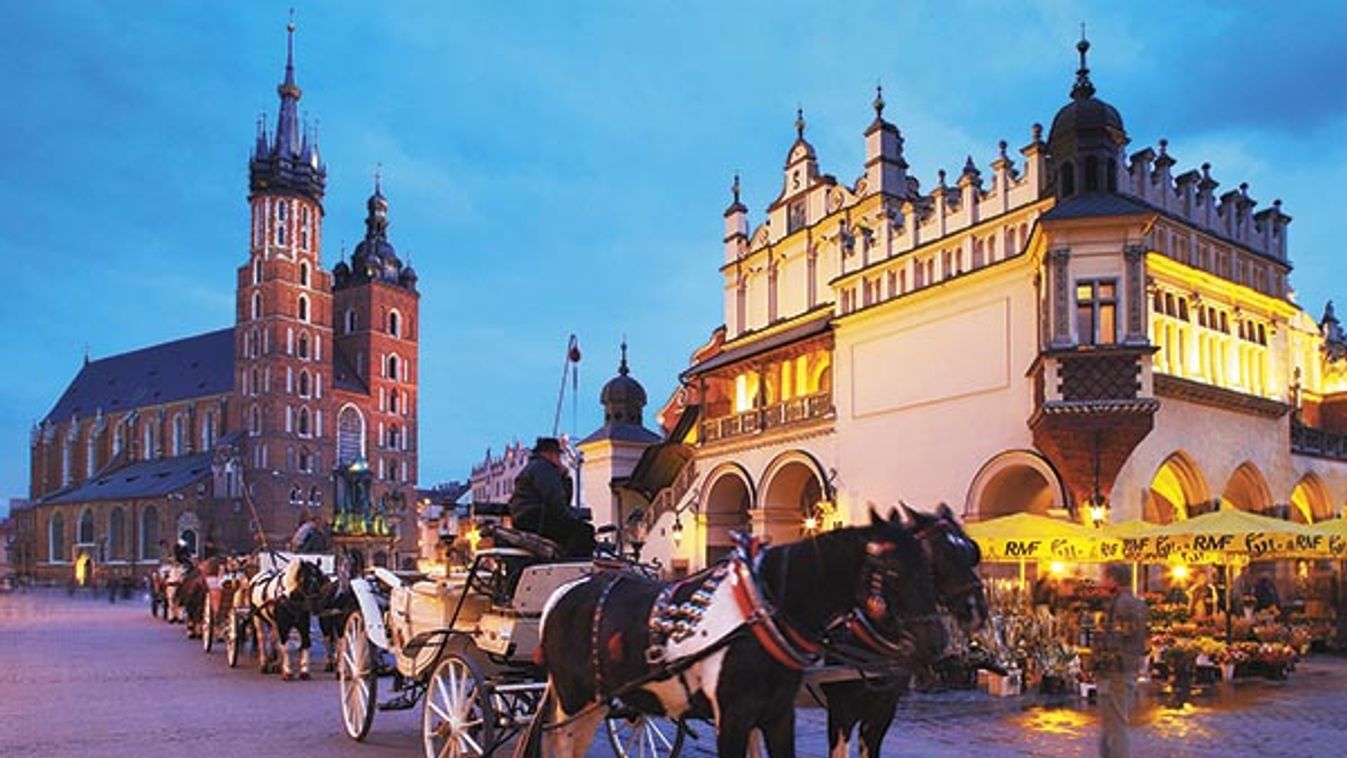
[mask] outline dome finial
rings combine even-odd
[[[733,177],[732,190],[733,203],[736,205],[740,203],[740,177],[738,172],[736,172]]]
[[[374,196],[382,196],[381,189],[382,167],[381,162],[378,162],[373,173],[374,183]]]
[[[795,121],[795,126],[797,133],[797,138],[803,139],[806,123],[803,114],[802,106],[797,106],[797,117]]]
[[[625,334],[624,334],[620,345],[621,355],[619,369],[619,374],[626,377],[629,373],[629,369],[627,359],[627,350],[628,346]]]
[[[877,83],[876,88],[876,94],[872,104],[877,120],[882,120],[883,112],[886,103],[883,98],[882,85]]]
[[[1081,23],[1081,39],[1076,45],[1080,58],[1080,65],[1077,72],[1076,80],[1071,92],[1071,97],[1078,100],[1092,97],[1096,90],[1089,77],[1089,69],[1087,63],[1087,53],[1090,48],[1090,43],[1086,37],[1085,24]]]

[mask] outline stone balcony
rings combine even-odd
[[[1305,425],[1293,420],[1290,435],[1290,447],[1292,453],[1330,459],[1347,461],[1347,434],[1334,433]]]
[[[832,418],[835,414],[831,391],[795,397],[785,401],[735,414],[706,420],[700,424],[700,440],[703,445],[774,432],[781,429],[797,427]]]

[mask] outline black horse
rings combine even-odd
[[[896,516],[909,526],[930,561],[939,602],[967,631],[977,630],[987,619],[987,605],[982,583],[976,572],[981,552],[958,523],[952,511],[942,502],[934,515],[917,512],[902,504]],[[859,754],[864,758],[878,758],[882,741],[893,721],[898,701],[907,691],[910,674],[905,672],[895,676],[833,682],[820,685],[827,704],[829,745],[831,758],[846,758],[852,732],[859,725]]]
[[[249,593],[258,647],[259,667],[264,674],[274,670],[273,658],[279,656],[282,679],[288,681],[295,677],[291,664],[287,643],[292,630],[300,634],[300,655],[298,679],[310,679],[309,668],[312,614],[316,600],[329,580],[316,563],[295,558],[281,572],[262,572],[251,579]],[[275,647],[275,656],[267,649],[271,646]]]
[[[795,700],[805,667],[827,648],[829,635],[845,625],[857,625],[873,638],[877,629],[893,630],[882,642],[886,651],[918,661],[931,660],[943,650],[947,634],[936,613],[936,599],[929,561],[911,533],[899,523],[871,514],[871,526],[836,530],[795,543],[763,549],[754,556],[750,549],[694,577],[675,583],[654,581],[631,573],[604,573],[581,580],[554,593],[543,615],[541,646],[555,712],[545,737],[554,741],[546,755],[567,758],[583,755],[594,732],[613,700],[644,713],[715,720],[718,754],[725,758],[745,756],[751,731],[760,729],[772,758],[787,758],[795,753]]]
[[[343,633],[346,622],[350,615],[359,608],[358,601],[351,587],[349,577],[341,576],[338,580],[328,582],[319,593],[315,601],[314,607],[324,645],[324,672],[331,672],[335,670],[336,652],[339,639]]]

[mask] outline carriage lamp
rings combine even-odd
[[[681,520],[681,516],[676,514],[674,522],[671,529],[675,548],[681,548],[684,530]]]

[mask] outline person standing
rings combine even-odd
[[[536,442],[528,462],[517,477],[509,505],[513,525],[518,529],[535,533],[557,543],[565,557],[587,558],[592,556],[595,542],[593,526],[583,519],[570,504],[573,491],[573,484],[561,461],[561,447],[557,438],[539,437]]]
[[[1121,564],[1109,564],[1105,566],[1103,588],[1112,595],[1107,607],[1104,630],[1097,653],[1101,717],[1100,758],[1125,758],[1130,755],[1129,718],[1132,705],[1136,698],[1137,673],[1145,650],[1147,632],[1148,612],[1146,604],[1131,593],[1128,566]]]

